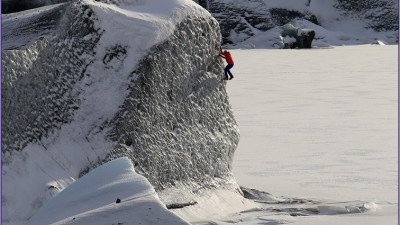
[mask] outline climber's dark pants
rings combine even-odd
[[[225,76],[227,80],[228,78],[228,72],[230,76],[230,78],[233,78],[233,76],[231,72],[230,73],[230,69],[235,65],[233,64],[228,64],[225,69],[224,72],[225,70]]]

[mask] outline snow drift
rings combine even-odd
[[[61,193],[51,200],[34,215],[28,222],[29,225],[57,224],[124,224],[169,224],[173,225],[182,224],[189,224],[167,210],[160,201],[154,189],[146,178],[136,173],[130,160],[126,157],[111,161],[95,169],[80,179],[69,186]]]
[[[3,224],[22,224],[48,201],[76,180],[94,168],[108,161],[125,156],[131,160],[136,171],[148,179],[167,206],[186,205],[192,202],[194,194],[209,189],[221,187],[240,192],[231,174],[232,159],[239,137],[237,126],[228,99],[224,83],[221,79],[223,75],[222,61],[218,57],[218,50],[221,37],[217,21],[205,10],[193,2],[181,0],[115,1],[96,1],[86,0],[60,4],[13,14],[2,15],[4,30],[18,29],[27,32],[4,33],[3,38],[6,44],[2,50],[2,185]],[[48,15],[55,15],[52,22],[44,23]]]

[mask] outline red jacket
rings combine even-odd
[[[234,62],[230,53],[228,52],[224,53],[221,49],[220,51],[221,53],[221,57],[226,59],[226,62],[229,64],[234,64]]]

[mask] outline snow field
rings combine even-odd
[[[304,50],[231,50],[232,55],[236,63],[232,71],[235,76],[233,82],[228,83],[228,93],[241,133],[241,139],[235,155],[233,173],[239,185],[266,191],[275,196],[289,196],[317,200],[323,203],[336,202],[348,202],[359,201],[376,206],[366,213],[354,215],[327,217],[300,217],[294,220],[293,224],[336,224],[340,221],[347,225],[357,220],[360,224],[396,224],[396,212],[398,207],[397,180],[397,86],[398,82],[397,71],[397,45],[362,45],[325,48],[315,48]]]

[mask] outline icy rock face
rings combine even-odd
[[[152,48],[151,53],[140,62],[138,69],[133,72],[131,77],[133,85],[129,87],[129,94],[120,111],[113,122],[114,124],[111,134],[112,139],[119,143],[119,147],[109,154],[109,158],[119,157],[123,154],[128,154],[134,163],[137,171],[146,176],[149,180],[158,190],[171,185],[178,181],[211,181],[214,177],[223,178],[230,174],[233,154],[239,139],[237,128],[222,78],[222,66],[216,51],[219,47],[219,34],[216,21],[211,18],[188,18],[178,26],[176,32],[165,42]]]
[[[2,153],[2,175],[3,189],[3,223],[21,224],[46,202],[74,181],[96,167],[113,159],[125,156],[130,158],[137,172],[147,178],[157,191],[179,184],[190,190],[214,187],[228,183],[237,188],[231,173],[232,157],[239,140],[239,134],[228,99],[223,79],[223,62],[218,56],[220,33],[217,21],[203,9],[192,2],[175,0],[167,1],[150,0],[146,1],[122,1],[109,4],[92,1],[75,1],[64,6],[65,13],[57,22],[58,26],[54,33],[43,35],[32,34],[26,39],[18,37],[21,42],[10,49],[2,51]],[[33,39],[37,41],[26,49],[23,43]],[[165,3],[163,10],[153,8]],[[171,14],[165,13],[170,6]]]
[[[394,31],[398,30],[398,0],[382,0],[378,1],[368,0],[361,1],[347,0],[337,0],[335,7],[342,11],[343,15],[350,16],[367,21],[368,27],[373,29],[377,31]]]
[[[28,143],[39,141],[43,136],[47,136],[51,131],[70,121],[74,110],[78,108],[77,96],[79,92],[72,87],[83,77],[86,68],[94,54],[93,49],[100,35],[96,30],[91,19],[92,13],[87,6],[80,4],[68,8],[60,21],[62,25],[56,31],[59,35],[51,41],[47,38],[39,38],[34,35],[25,35],[31,40],[40,39],[25,50],[8,50],[2,51],[2,153],[22,150]],[[16,36],[6,34],[2,37],[11,40]],[[24,48],[24,45],[20,46],[10,45],[11,48]],[[87,34],[91,34],[91,39],[83,39]],[[7,163],[7,158],[2,157],[3,163]],[[28,21],[28,25],[21,27],[27,27],[31,25]],[[64,11],[67,5],[63,5]],[[32,26],[30,30],[36,30]]]
[[[2,37],[2,49],[25,49],[29,47],[36,42],[39,38],[56,32],[57,28],[57,23],[65,13],[68,4],[58,4],[31,10],[28,10],[22,13],[14,13],[10,14],[2,15],[3,26]]]
[[[54,4],[63,3],[71,0],[2,0],[2,14],[6,14],[36,8]]]

